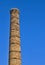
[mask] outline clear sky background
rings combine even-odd
[[[8,57],[9,43],[9,38],[10,24],[10,9],[13,8],[18,8],[20,11],[20,28],[21,42],[21,48],[22,52],[21,50],[22,54],[21,52],[22,58],[22,65],[45,65],[45,0],[0,0],[0,65],[8,65]]]

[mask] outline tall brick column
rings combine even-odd
[[[19,21],[19,10],[14,8],[15,9],[11,9],[10,12],[10,44],[9,48],[10,46],[9,51],[9,65],[21,65],[21,55],[20,42],[20,34]]]

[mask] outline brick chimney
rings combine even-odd
[[[19,10],[16,8],[14,8],[10,10],[10,36],[9,49],[9,65],[21,65],[21,54],[20,41],[20,31],[19,18]]]

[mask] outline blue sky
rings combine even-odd
[[[23,1],[19,0],[0,0],[0,65],[8,65],[8,56],[9,42],[9,38],[10,24],[10,9],[13,8],[18,8],[20,11],[20,28],[21,42],[21,50],[22,54],[21,52],[22,58],[22,65],[45,65],[45,0],[21,0]]]

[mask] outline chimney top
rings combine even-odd
[[[11,10],[18,10],[19,12],[19,9],[17,8],[11,8]]]
[[[17,8],[11,8],[10,13],[14,12],[18,12],[19,14],[19,9]]]

